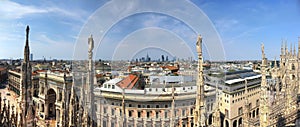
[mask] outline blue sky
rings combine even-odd
[[[58,1],[60,0],[49,1],[45,0],[35,1],[9,1],[5,0],[0,2],[0,59],[7,58],[22,58],[23,49],[25,40],[25,26],[30,24],[30,47],[35,59],[40,59],[44,57],[48,59],[52,58],[61,59],[72,59],[75,46],[77,42],[78,36],[90,17],[105,4],[111,1],[100,0],[86,1],[72,0]],[[300,35],[300,2],[295,0],[267,1],[256,0],[252,1],[232,0],[226,1],[208,0],[210,1],[200,0],[190,0],[194,4],[204,12],[213,24],[220,36],[225,52],[225,60],[237,60],[260,59],[261,56],[260,45],[263,41],[265,45],[266,56],[273,60],[275,56],[279,57],[280,51],[280,47],[282,39],[287,40],[289,47],[291,42],[297,46],[298,38]],[[178,52],[177,56],[184,55],[181,57],[195,57],[195,50],[194,46],[196,35],[185,23],[172,17],[161,14],[153,13],[141,13],[143,14],[132,15],[121,20],[108,31],[97,49],[95,58],[112,59],[122,53],[121,57],[127,58],[123,54],[128,53],[131,57],[139,54],[129,53],[132,47],[141,42],[136,42],[131,39],[135,31],[143,29],[145,32],[152,33],[154,37],[160,38],[163,42],[169,42],[164,45],[177,50],[175,46],[190,50],[186,52]],[[177,41],[170,39],[163,39],[157,33],[164,34],[163,28],[170,32],[164,36],[177,35],[177,39],[178,43],[174,44],[167,41]],[[205,49],[204,56],[210,57],[207,51],[212,49]],[[131,47],[125,47],[116,51],[119,47],[126,46],[125,43]],[[135,53],[145,53],[148,51],[140,51]],[[160,30],[160,32],[150,32],[154,30]],[[180,40],[186,43],[182,44]],[[123,41],[122,45],[118,44]],[[96,25],[102,22],[97,22]],[[151,41],[157,41],[158,39]]]

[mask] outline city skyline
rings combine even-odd
[[[297,18],[300,10],[298,1],[275,1],[278,3],[229,1],[225,2],[188,0],[132,0],[128,1],[120,0],[113,0],[87,3],[79,1],[75,2],[71,0],[63,3],[44,1],[33,3],[25,1],[5,1],[0,6],[0,13],[4,14],[0,24],[0,62],[0,126],[33,127],[125,127],[129,126],[148,127],[152,126],[177,127],[252,127],[287,126],[296,127],[300,126],[300,83],[300,37],[298,37]],[[2,59],[1,55],[11,58]],[[20,59],[14,60],[14,54]],[[296,40],[287,40],[294,37]],[[18,52],[23,52],[19,57]]]
[[[30,36],[30,40],[31,51],[34,55],[34,59],[43,59],[43,55],[47,58],[66,59],[72,59],[73,52],[77,37],[86,21],[97,9],[102,7],[108,1],[94,1],[90,2],[76,1],[67,1],[63,3],[52,1],[27,2],[25,1],[2,1],[0,7],[0,12],[4,15],[0,22],[0,42],[1,46],[0,53],[0,59],[7,59],[11,58],[15,59],[22,58],[23,45],[25,40],[24,35],[24,30],[26,25],[30,25],[32,30]],[[300,19],[300,6],[299,1],[277,1],[273,3],[258,1],[251,2],[233,1],[220,2],[214,1],[200,1],[192,0],[191,2],[200,8],[212,22],[220,36],[224,47],[226,60],[247,60],[260,59],[261,54],[259,45],[263,42],[266,46],[267,57],[271,59],[275,57],[279,57],[280,51],[279,51],[282,39],[286,39],[289,45],[292,43],[297,45],[300,30],[294,27],[300,25],[297,21]],[[128,17],[118,23],[109,31],[104,39],[108,43],[103,43],[102,48],[106,49],[107,44],[111,46],[117,46],[120,40],[114,38],[123,38],[132,31],[152,27],[167,29],[177,34],[181,34],[184,41],[191,50],[195,42],[196,35],[182,22],[165,15],[153,13],[146,14],[141,14]],[[101,49],[95,59],[112,59],[110,53]],[[194,49],[191,53],[196,57]],[[204,51],[204,58],[206,57]],[[191,56],[190,54],[185,56]]]

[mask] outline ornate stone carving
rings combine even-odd
[[[200,35],[198,35],[197,40],[196,46],[197,52],[198,53],[202,53],[202,36]]]
[[[92,58],[93,52],[92,53],[94,46],[94,41],[92,35],[88,38],[88,43],[89,47],[88,51],[89,55],[88,53],[90,60]]]

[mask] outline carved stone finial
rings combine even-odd
[[[30,25],[27,25],[26,30],[26,35],[30,34],[29,33],[29,29],[30,31],[29,26]]]
[[[285,51],[284,50],[284,43],[282,39],[281,48],[281,55],[284,55]]]
[[[293,47],[292,49],[292,43],[290,43],[290,53],[292,56],[293,53],[293,49],[292,51]]]
[[[198,35],[197,39],[196,48],[197,46],[197,51],[198,53],[202,53],[202,36],[200,35]]]
[[[274,63],[274,67],[277,68],[277,61],[275,56]]]
[[[286,55],[288,53],[287,42],[285,39],[285,49]]]
[[[262,42],[261,47],[262,54],[264,54],[264,44]]]
[[[28,33],[29,31],[29,25],[27,25],[26,30]]]
[[[296,44],[294,44],[293,54],[294,53],[293,55],[296,55]]]
[[[27,48],[29,44],[28,45],[29,41],[28,43],[29,37],[29,26],[27,24],[26,31],[26,44],[25,44]]]
[[[90,37],[88,39],[89,51],[92,51],[94,47],[94,43],[93,36],[91,34]]]

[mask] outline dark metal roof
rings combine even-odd
[[[254,70],[240,70],[242,71],[227,72],[225,74],[225,80],[229,80],[241,78],[244,78],[254,76],[259,74],[256,73],[252,71]]]

